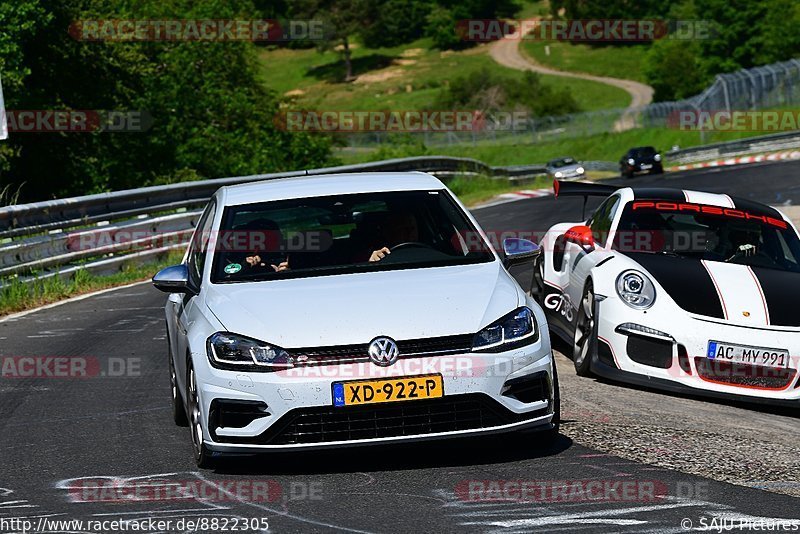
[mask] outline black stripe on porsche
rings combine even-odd
[[[771,325],[796,327],[800,325],[800,311],[797,306],[800,301],[800,274],[772,269],[753,267],[751,268],[761,285],[768,309]]]
[[[625,254],[638,263],[663,287],[674,301],[683,309],[689,312],[710,317],[725,318],[722,305],[713,281],[701,262],[693,259],[646,253],[626,252]]]
[[[780,220],[784,220],[779,211],[769,206],[747,199],[736,197],[730,197],[734,203],[735,208],[739,210],[745,211],[759,215],[762,215],[775,218]]]
[[[647,187],[633,187],[634,198],[637,200],[660,200],[676,202],[686,202],[686,198],[683,190],[671,188]]]

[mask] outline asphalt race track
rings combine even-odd
[[[550,532],[564,530],[590,532],[678,532],[746,521],[794,520],[783,523],[788,530],[800,528],[800,499],[789,494],[799,485],[800,455],[796,443],[800,424],[795,411],[778,411],[692,399],[575,377],[569,359],[558,353],[564,412],[563,437],[552,450],[537,449],[534,437],[476,439],[414,445],[234,458],[215,471],[198,471],[193,462],[188,428],[176,427],[171,421],[163,311],[165,296],[148,285],[135,285],[0,322],[0,357],[83,357],[91,376],[84,378],[0,378],[0,452],[0,532],[22,531],[2,521],[29,517],[35,526],[42,518],[103,520],[264,518],[273,532],[397,532]],[[800,203],[800,163],[780,163],[675,174],[665,178],[635,177],[630,184],[661,182],[672,186],[720,191],[772,204]],[[476,210],[476,215],[488,231],[543,231],[556,221],[580,219],[580,201],[540,197]],[[624,489],[601,501],[553,493],[544,498],[481,498],[502,495],[468,490],[516,481],[535,481],[550,487],[590,480]],[[206,495],[168,498],[152,489],[171,486],[210,488]],[[234,493],[230,488],[257,484],[271,488],[256,500]],[[141,493],[93,491],[97,488],[149,488]],[[753,446],[746,463],[738,457],[741,447]],[[72,532],[88,530],[64,526],[49,531]],[[181,531],[216,532],[214,528],[188,528]]]

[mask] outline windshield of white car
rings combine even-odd
[[[567,166],[571,165],[576,164],[576,160],[570,157],[566,157],[561,159],[553,160],[548,165],[555,168]]]
[[[687,203],[656,201],[633,201],[624,208],[612,246],[621,252],[642,252],[730,263],[795,272],[800,272],[800,240],[792,227],[776,214]]]
[[[212,283],[223,283],[309,277],[335,274],[457,265],[494,261],[495,257],[487,244],[467,217],[446,191],[404,191],[341,195],[285,200],[229,207],[225,209],[217,241],[211,276]]]

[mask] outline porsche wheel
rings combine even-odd
[[[573,348],[573,361],[576,372],[579,376],[591,376],[591,356],[593,351],[596,346],[596,326],[594,305],[595,301],[592,284],[589,282],[586,287],[579,308],[578,306]]]

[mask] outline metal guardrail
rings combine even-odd
[[[714,159],[724,157],[728,157],[794,148],[800,147],[800,132],[792,131],[711,144],[672,151],[665,153],[671,162],[680,164]]]
[[[544,173],[544,165],[493,167],[474,159],[437,156],[425,156],[380,161],[360,164],[282,173],[264,174],[180,183],[4,207],[0,208],[0,282],[14,278],[25,281],[55,276],[69,277],[80,268],[96,274],[117,271],[125,265],[159,258],[176,249],[185,248],[203,206],[220,186],[303,176],[355,172],[424,171],[446,178],[458,174],[516,178],[535,176]]]

